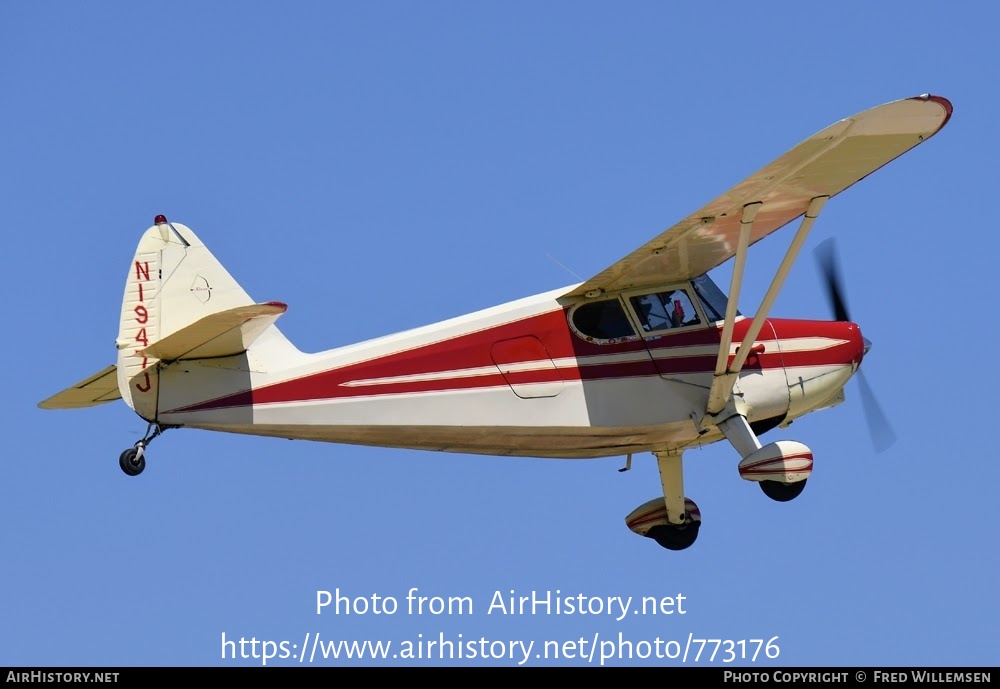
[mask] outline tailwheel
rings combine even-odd
[[[785,483],[767,480],[759,482],[760,487],[764,494],[773,500],[780,502],[787,502],[792,500],[801,494],[808,480],[804,479],[793,483]]]
[[[144,469],[146,464],[144,453],[140,453],[139,445],[128,449],[121,453],[119,460],[120,467],[124,473],[130,476],[138,476]]]
[[[127,449],[121,453],[119,460],[120,467],[125,474],[131,476],[138,476],[146,467],[145,450],[152,441],[164,432],[177,426],[169,426],[151,422],[148,426],[144,437],[131,448]]]

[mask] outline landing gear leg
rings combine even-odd
[[[654,453],[657,459],[666,510],[666,523],[652,526],[645,535],[655,540],[662,547],[672,550],[682,550],[692,545],[696,540],[700,527],[700,512],[695,504],[684,497],[682,458],[680,451],[668,451],[659,453]]]
[[[145,449],[153,440],[172,426],[163,426],[154,422],[150,422],[144,437],[140,440],[131,448],[127,449],[121,453],[119,460],[120,467],[124,473],[130,476],[136,476],[143,472],[146,465],[145,456]]]
[[[725,417],[724,420],[717,421],[717,427],[737,451],[743,459],[761,449],[762,446],[757,436],[749,425],[745,404],[739,397],[733,397],[726,408],[720,413],[719,417]]]
[[[763,447],[747,419],[746,406],[742,399],[733,396],[725,409],[713,418],[717,427],[742,457],[739,467],[740,476],[746,480],[759,482],[760,487],[766,496],[778,502],[787,502],[797,497],[803,490],[812,470],[813,462],[812,452],[803,444],[793,441],[778,441]]]

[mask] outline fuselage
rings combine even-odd
[[[704,417],[723,327],[706,301],[685,301],[687,322],[669,330],[644,330],[655,325],[636,294],[606,295],[595,302],[583,298],[563,299],[565,288],[424,327],[312,355],[299,352],[274,328],[260,337],[246,354],[220,359],[176,361],[159,371],[158,423],[256,435],[470,453],[567,458],[599,457],[704,444],[722,436]],[[854,323],[776,319],[767,320],[735,385],[750,408],[750,422],[768,428],[834,402],[865,354],[860,330]],[[582,305],[603,302],[626,315],[611,337],[593,337],[580,330],[596,327]],[[732,357],[751,320],[742,317],[736,321]],[[695,285],[671,285],[669,294],[696,293]]]

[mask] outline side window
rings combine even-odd
[[[634,332],[621,304],[617,299],[586,303],[577,307],[572,314],[572,324],[578,332],[589,338],[597,340],[610,340],[634,337]]]
[[[655,332],[701,324],[701,320],[686,290],[678,289],[653,294],[631,297],[630,301],[639,319],[640,324],[645,332]]]

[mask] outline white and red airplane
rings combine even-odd
[[[772,499],[787,501],[799,495],[814,465],[811,450],[799,442],[782,440],[762,445],[757,436],[807,413],[843,402],[845,387],[871,346],[847,315],[832,264],[826,265],[836,321],[768,319],[768,312],[819,213],[829,199],[941,130],[953,111],[948,99],[926,94],[882,105],[832,124],[587,281],[439,323],[320,353],[301,353],[274,325],[287,305],[253,301],[189,228],[159,215],[141,239],[128,271],[117,341],[117,363],[40,403],[41,408],[81,408],[122,398],[149,426],[144,438],[121,454],[120,467],[131,477],[144,471],[148,443],[166,429],[184,427],[287,438],[456,452],[555,458],[592,458],[652,452],[658,461],[663,493],[626,517],[627,527],[675,551],[693,544],[702,521],[697,505],[683,494],[682,454],[685,449],[725,439],[740,453],[739,476],[758,483]],[[749,246],[801,216],[801,223],[754,318],[742,316],[737,307]],[[706,272],[734,258],[728,298]]]

